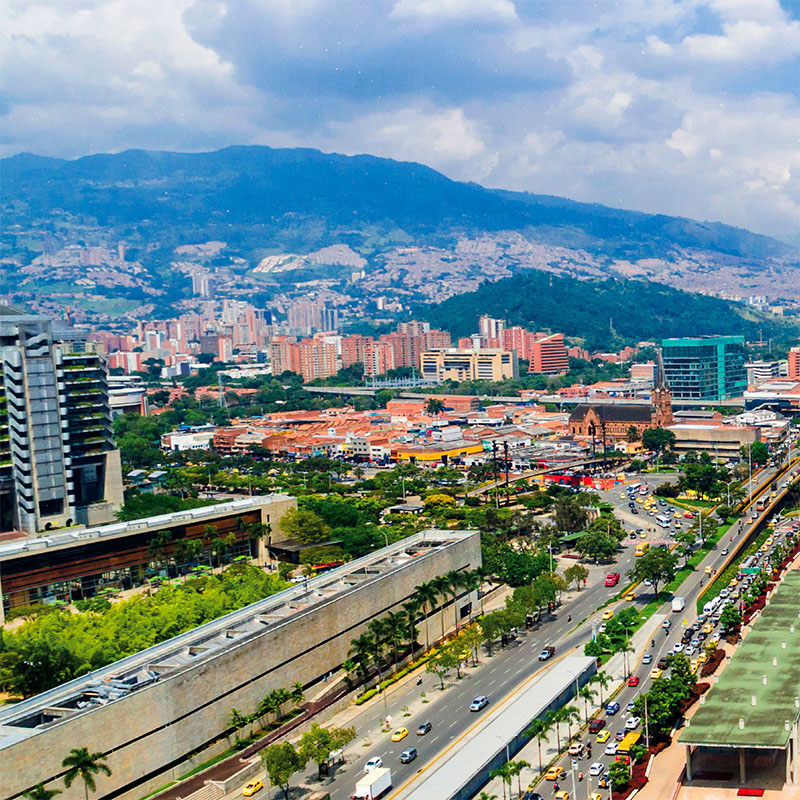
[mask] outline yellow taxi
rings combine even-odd
[[[610,730],[601,730],[597,735],[596,739],[597,743],[603,744],[609,740],[611,736]]]
[[[624,598],[625,600],[630,602],[635,600],[636,596],[634,592],[632,591],[626,594]]]
[[[566,790],[559,790],[554,796],[554,800],[570,800],[570,793]]]
[[[702,626],[702,632],[708,635],[708,634],[712,633],[714,627],[711,623],[707,623]]]
[[[651,670],[649,678],[653,679],[657,679],[662,677],[663,672],[660,668],[655,668]]]
[[[408,734],[408,729],[405,727],[400,727],[393,732],[391,736],[391,742],[398,742],[404,739]]]
[[[592,792],[589,797],[589,800],[603,800],[601,793],[597,792]]]
[[[545,780],[555,781],[561,779],[565,773],[565,769],[560,766],[555,765],[549,768],[545,774]]]
[[[698,659],[692,659],[691,662],[691,671],[696,672],[699,667],[699,663]]]
[[[609,609],[603,612],[602,617],[602,621],[607,621],[613,618],[614,614],[613,610]]]
[[[252,796],[259,791],[263,789],[263,784],[261,780],[256,779],[248,782],[245,786],[242,791],[242,795],[246,797]]]
[[[739,576],[735,577],[730,581],[729,586],[731,588],[735,588],[738,584],[739,578],[737,577]]]
[[[683,519],[683,515],[680,513],[675,513],[674,516],[675,519]]]
[[[702,664],[708,661],[708,654],[705,652],[701,652],[698,656],[697,661],[701,664]]]
[[[713,571],[713,569],[711,565],[709,565],[704,568],[704,572],[706,575],[710,575]]]

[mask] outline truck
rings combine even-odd
[[[686,604],[685,602],[685,598],[677,596],[672,598],[672,612],[680,612],[684,610]]]
[[[354,793],[350,796],[352,800],[375,800],[380,797],[392,787],[391,773],[390,769],[381,767],[373,770],[365,774],[357,780]]]

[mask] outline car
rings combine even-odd
[[[721,551],[721,555],[726,556],[729,554],[729,549],[727,548],[723,548]]]
[[[651,664],[653,660],[653,658],[652,654],[648,653],[647,653],[643,655],[642,660],[642,664],[647,665]]]
[[[382,758],[378,756],[369,759],[366,763],[364,767],[364,772],[370,772],[373,770],[383,766]]]
[[[687,511],[686,510],[682,516],[686,519],[694,519],[694,514],[691,512]]]
[[[619,712],[620,708],[620,704],[616,701],[612,701],[606,705],[605,710],[606,716],[611,716],[615,715]]]
[[[592,777],[596,777],[602,775],[605,770],[605,765],[601,762],[598,761],[591,764],[588,774]]]
[[[416,747],[409,747],[402,752],[400,756],[400,762],[405,764],[411,762],[417,758],[418,753]]]
[[[472,712],[476,712],[481,710],[487,706],[489,701],[488,696],[478,696],[470,703],[469,710]]]
[[[617,742],[621,742],[625,737],[627,732],[623,729],[619,729],[616,733],[615,735],[615,739]]]
[[[713,566],[709,565],[704,568],[704,572],[706,575],[710,575],[713,571]]]
[[[710,623],[705,623],[707,624],[704,624],[701,630],[707,635],[713,632],[713,630],[714,626]]]
[[[634,532],[630,532],[629,537],[629,538],[634,540],[637,539],[637,534]]]
[[[696,645],[690,644],[684,648],[683,652],[687,657],[691,657],[696,651]]]
[[[619,582],[621,577],[620,573],[617,572],[607,573],[605,580],[605,586],[609,587],[616,586]]]
[[[634,507],[632,508],[631,509],[631,513],[634,514],[638,514],[638,510]]]
[[[626,721],[625,726],[625,730],[630,731],[635,730],[641,723],[641,718],[637,716],[630,716]]]
[[[722,589],[719,595],[722,599],[725,599],[729,597],[730,593],[730,590],[727,586],[726,588]]]
[[[708,654],[705,652],[701,652],[698,656],[697,660],[699,664],[707,663],[708,659]]]
[[[246,797],[251,797],[259,791],[263,789],[263,781],[256,779],[248,782],[244,787],[242,791],[242,795]]]
[[[545,661],[550,659],[555,653],[555,647],[551,645],[543,648],[538,657],[538,661]]]
[[[590,734],[597,734],[604,728],[606,724],[606,720],[602,718],[593,718],[589,723],[588,730]]]
[[[532,790],[528,790],[522,795],[521,800],[544,800],[543,796],[539,793]]]
[[[564,776],[565,772],[564,768],[560,766],[556,765],[550,767],[545,774],[545,780],[555,781],[558,780]]]
[[[669,662],[667,657],[663,657],[658,660],[657,665],[658,668],[663,670],[668,668],[669,666]]]
[[[626,711],[630,713],[631,712],[633,711],[635,704],[635,700],[632,700],[627,703],[626,707]]]
[[[657,667],[651,670],[649,677],[654,680],[662,677],[663,672],[662,669]]]
[[[606,746],[604,751],[605,755],[614,756],[616,755],[618,746],[618,744],[615,740],[614,742],[609,742]]]
[[[662,622],[662,628],[665,632],[669,632],[669,631],[671,627],[671,620],[667,619]]]
[[[677,512],[674,514],[674,518],[679,520],[682,519],[682,514]]]
[[[602,730],[597,736],[596,741],[601,744],[605,743],[609,740],[611,736],[610,731],[606,730]]]
[[[573,742],[568,749],[568,754],[571,756],[580,756],[583,751],[583,744],[580,742]]]
[[[610,776],[608,770],[598,779],[598,787],[603,788],[608,788],[609,786]]]
[[[638,676],[633,675],[628,678],[627,685],[630,687],[634,687],[639,685],[640,680]]]
[[[635,592],[631,591],[632,592],[629,592],[625,595],[624,600],[630,602],[635,601],[636,597]]]
[[[397,742],[401,741],[408,736],[408,729],[405,727],[400,727],[393,732],[391,736],[391,742]]]
[[[560,790],[554,794],[554,800],[570,800],[570,793],[566,790]]]
[[[676,642],[673,646],[672,651],[677,654],[683,651],[685,645],[681,642]]]
[[[603,795],[599,792],[592,792],[589,797],[589,800],[603,800]]]
[[[428,721],[421,723],[418,727],[416,731],[416,735],[423,736],[430,732],[432,728],[432,724]]]
[[[607,621],[613,618],[614,614],[613,610],[609,609],[603,612],[602,617],[602,621]]]

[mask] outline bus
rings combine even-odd
[[[642,556],[650,550],[650,544],[646,542],[641,542],[636,545],[635,552],[635,557],[639,557]]]
[[[755,510],[760,513],[765,510],[769,501],[766,496],[762,496],[756,501],[755,506]]]
[[[631,748],[637,744],[641,738],[641,733],[638,731],[632,731],[627,733],[617,747],[617,754],[630,754]]]
[[[656,515],[656,521],[659,526],[663,528],[669,528],[671,524],[671,519],[664,515]]]
[[[637,483],[633,483],[627,487],[627,492],[632,493],[636,492],[639,488],[641,484]]]

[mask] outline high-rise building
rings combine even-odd
[[[800,347],[792,347],[788,353],[787,376],[788,378],[800,381]]]
[[[747,387],[745,359],[744,337],[734,335],[665,339],[662,343],[664,367],[674,398],[713,401],[742,396]]]
[[[6,306],[0,309],[0,503],[0,531],[19,530],[30,533],[82,523],[95,524],[112,521],[123,500],[119,451],[113,448],[105,362],[94,352],[87,352],[87,344],[80,333],[72,329],[55,329],[48,318],[25,315]]]
[[[563,334],[536,336],[531,346],[529,357],[529,371],[534,373],[553,374],[563,374],[568,371],[569,365]]]

